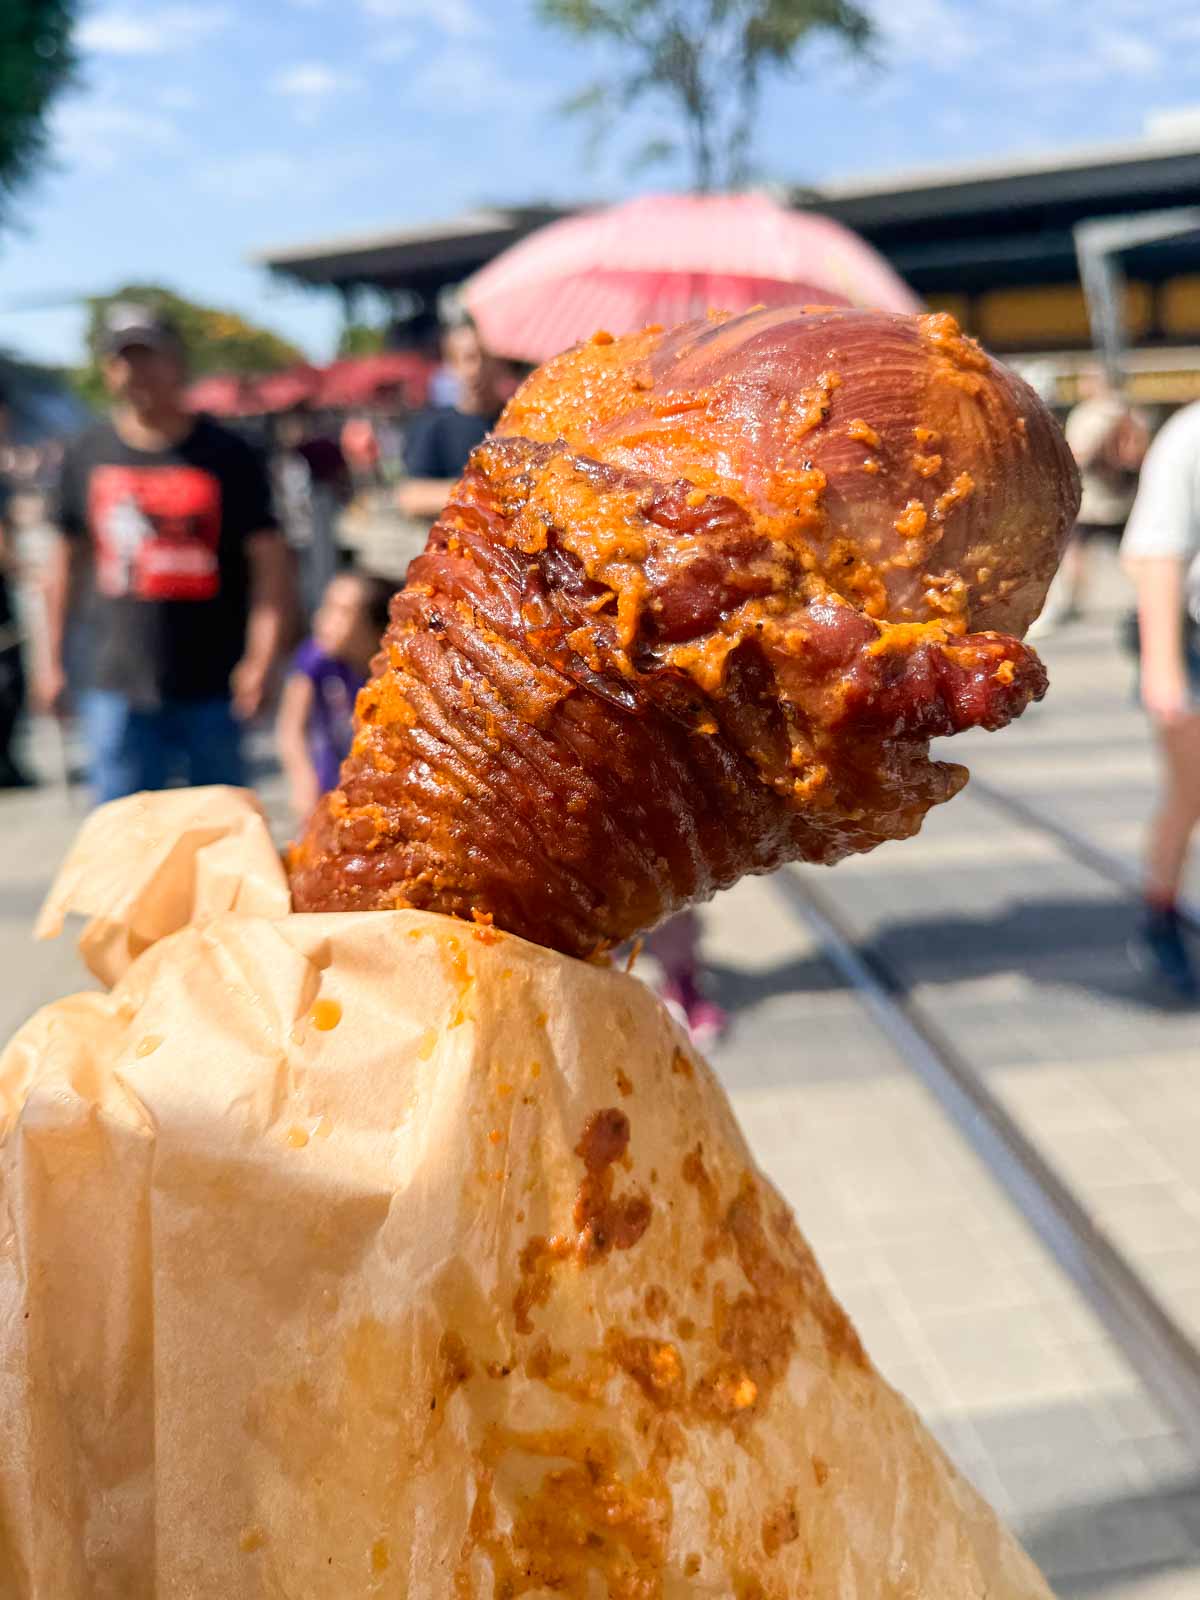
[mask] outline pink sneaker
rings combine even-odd
[[[719,1040],[728,1028],[729,1018],[721,1007],[698,991],[694,983],[672,979],[665,982],[661,991],[661,997],[669,1012],[686,1030],[692,1043],[701,1051]]]
[[[692,1042],[699,1049],[704,1050],[714,1044],[724,1035],[729,1025],[729,1017],[720,1006],[708,998],[700,997],[687,1010],[687,1027]]]

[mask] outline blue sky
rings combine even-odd
[[[593,166],[584,162],[581,133],[554,110],[601,65],[593,53],[540,28],[525,0],[100,0],[85,10],[80,32],[84,81],[60,102],[54,117],[55,163],[20,200],[20,228],[0,238],[0,344],[51,361],[78,359],[82,316],[68,305],[28,310],[31,300],[62,301],[133,278],[160,282],[253,315],[297,339],[318,359],[331,354],[339,312],[331,298],[279,287],[245,259],[257,248],[448,216],[469,205],[538,198],[592,200],[681,182],[680,169],[631,178],[624,155],[642,137],[665,128],[662,112],[648,112],[628,139],[613,139]],[[773,85],[764,105],[757,155],[765,176],[801,182],[1134,137],[1200,104],[1200,11],[1188,0],[871,0],[882,34],[876,67],[851,66],[824,48],[814,49],[800,75]],[[1191,124],[1200,147],[1200,109]]]

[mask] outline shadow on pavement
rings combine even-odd
[[[1140,1580],[1168,1584],[1172,1573],[1179,1572],[1178,1587],[1155,1587],[1152,1592],[1163,1597],[1191,1595],[1195,1577],[1195,1540],[1200,1534],[1200,1479],[1148,1496],[1132,1496],[1066,1508],[1025,1530],[1024,1544],[1033,1558],[1053,1579],[1058,1600],[1104,1600]]]
[[[1037,987],[1067,985],[1118,1001],[1125,1007],[1176,1014],[1187,1014],[1170,995],[1159,993],[1132,963],[1126,949],[1136,921],[1136,911],[1128,902],[1117,899],[1082,898],[1018,902],[996,914],[915,917],[885,924],[859,948],[905,992],[920,986],[979,980],[997,974],[1018,974]],[[713,998],[729,1012],[738,1012],[780,995],[831,992],[846,987],[822,956],[816,954],[758,970],[715,963],[707,968]]]
[[[836,992],[845,987],[841,979],[822,957],[813,956],[788,961],[777,966],[756,970],[706,963],[707,988],[716,1002],[731,1013],[747,1009],[777,996]]]
[[[1121,899],[1082,899],[1022,900],[993,915],[911,919],[886,925],[862,948],[904,981],[905,988],[975,979],[994,973],[1021,973],[1033,986],[1067,985],[1120,1001],[1123,1006],[1179,1013],[1183,1008],[1170,994],[1159,991],[1133,964],[1126,948],[1136,925],[1136,909]]]
[[[15,922],[32,936],[32,927],[41,908],[52,879],[48,876],[45,881],[37,883],[0,884],[0,921]]]

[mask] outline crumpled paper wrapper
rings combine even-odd
[[[228,1600],[232,1597],[593,1600],[1029,1600],[1049,1594],[1036,1571],[869,1362],[778,1195],[757,1172],[720,1089],[645,987],[620,973],[576,962],[493,930],[416,912],[290,915],[284,873],[249,795],[210,789],[120,801],[91,817],[50,898],[44,930],[77,908],[92,914],[83,948],[111,992],[80,994],[44,1009],[13,1039],[0,1069],[0,1595],[5,1600]]]

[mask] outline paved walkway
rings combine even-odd
[[[1121,1600],[1181,1600],[1200,1595],[1200,1463],[1175,1433],[1092,1314],[804,938],[749,973],[744,943],[728,940],[729,907],[714,916],[713,949],[728,951],[721,975],[727,998],[750,1000],[720,1061],[760,1155],[782,1183],[883,1369],[914,1398],[953,1453],[1020,1530],[1063,1594]],[[1200,1015],[1156,1005],[1125,956],[1132,911],[1126,894],[1064,853],[1059,843],[969,791],[931,817],[920,837],[812,877],[865,946],[881,955],[1198,1344],[1200,1340]],[[996,791],[1020,796],[1133,865],[1154,791],[1155,757],[1113,641],[1122,594],[1110,565],[1103,568],[1096,618],[1041,643],[1053,678],[1048,700],[1005,734],[955,740],[947,750]],[[767,922],[769,885],[743,886],[746,928]]]
[[[713,1055],[759,1158],[787,1195],[882,1370],[916,1402],[952,1454],[1012,1521],[1068,1600],[1200,1600],[1200,1466],[1093,1316],[989,1175],[832,970],[773,883],[755,879],[726,895],[709,913],[708,946],[721,999],[735,1012],[732,1033]],[[1123,895],[1048,839],[970,792],[935,814],[921,837],[816,877],[864,942],[875,945],[1176,1313],[1200,1337],[1200,1019],[1153,1006],[1123,955],[1130,914]],[[1132,859],[1153,788],[1153,755],[1127,692],[1127,669],[1111,647],[1116,590],[1106,572],[1099,618],[1044,642],[1054,684],[1048,702],[1002,736],[954,741],[953,751],[989,783],[1056,811],[1109,850]],[[0,799],[0,956],[10,980],[0,995],[0,1038],[37,1004],[80,984],[70,944],[32,947],[26,930],[75,822],[60,792],[48,791]],[[36,754],[43,771],[53,770],[54,746],[42,735]],[[277,779],[264,792],[280,816]]]

